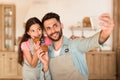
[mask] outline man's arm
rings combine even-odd
[[[102,14],[99,18],[101,21],[99,24],[101,27],[102,25],[99,39],[99,43],[101,44],[105,42],[108,38],[112,32],[113,30],[114,25],[113,20],[110,16],[109,14],[106,13]]]

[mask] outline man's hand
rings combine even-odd
[[[100,34],[99,42],[102,43],[104,43],[110,35],[112,33],[114,25],[113,20],[108,13],[105,13],[103,14],[98,18],[102,21],[98,24],[101,26],[101,30],[102,30]]]

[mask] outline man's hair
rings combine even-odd
[[[44,22],[49,19],[54,18],[59,22],[61,23],[60,18],[61,17],[57,14],[52,12],[48,12],[50,13],[45,14],[43,18],[42,19],[42,23],[44,26]]]

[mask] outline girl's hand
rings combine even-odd
[[[44,66],[43,65],[43,70],[45,73],[48,69],[48,67],[49,61],[48,52],[42,50],[41,46],[37,52],[38,56],[38,57],[43,64]]]
[[[36,42],[38,43],[34,43],[34,51],[37,51],[40,47],[39,43],[40,45],[40,41]]]

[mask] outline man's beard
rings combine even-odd
[[[47,36],[53,41],[57,41],[60,40],[63,34],[62,29],[60,29],[60,32],[55,32]],[[50,37],[56,33],[60,35],[59,36],[57,39],[52,39],[54,38]]]

